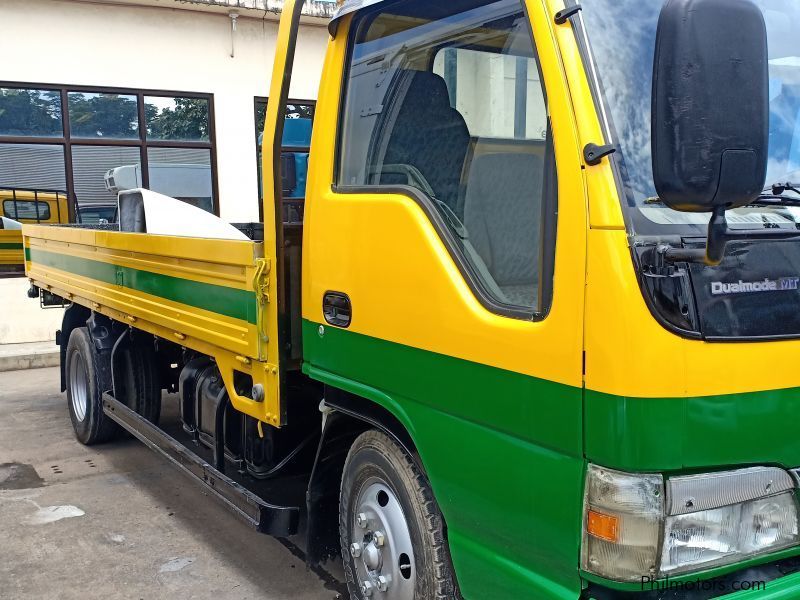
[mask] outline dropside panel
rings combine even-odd
[[[268,393],[277,387],[276,369],[263,358],[263,318],[257,290],[269,263],[263,259],[263,245],[255,242],[202,239],[28,225],[23,228],[26,271],[34,285],[114,319],[212,357],[217,361],[234,405],[238,410],[274,425],[280,425],[280,412],[276,396]],[[251,374],[254,384],[264,385],[266,398],[262,403],[238,395],[233,385],[234,371]]]

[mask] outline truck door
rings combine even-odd
[[[406,429],[418,452],[446,520],[451,552],[465,598],[545,597],[547,585],[559,585],[579,595],[577,570],[582,498],[582,347],[586,241],[586,208],[580,154],[567,88],[553,41],[552,21],[541,2],[455,0],[449,3],[404,1],[369,5],[340,20],[328,57],[317,109],[305,226],[303,301],[305,372],[321,381],[373,401]]]
[[[285,380],[285,370],[297,353],[291,346],[292,342],[299,344],[299,333],[293,336],[290,309],[290,278],[287,267],[284,221],[284,163],[281,152],[283,141],[286,109],[303,0],[285,0],[283,6],[275,52],[269,99],[266,110],[264,130],[262,138],[262,170],[264,238],[264,257],[256,282],[260,313],[261,357],[273,369],[277,370],[277,377],[269,378],[270,386],[266,391],[268,399],[275,398],[273,406],[277,404],[286,409],[280,401],[282,384]]]

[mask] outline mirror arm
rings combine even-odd
[[[757,230],[733,230],[728,227],[725,207],[716,207],[709,223],[706,248],[675,248],[667,246],[659,246],[658,251],[663,257],[665,261],[673,263],[678,262],[701,263],[711,266],[718,266],[723,260],[728,242],[736,241],[772,241],[796,238],[800,237],[800,230],[771,229]]]

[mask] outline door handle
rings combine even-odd
[[[346,328],[350,325],[352,318],[352,310],[350,298],[345,294],[341,292],[325,292],[323,299],[323,312],[325,320],[329,324],[337,327]]]

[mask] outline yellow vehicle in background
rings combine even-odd
[[[17,224],[25,223],[36,224],[61,224],[70,222],[70,209],[67,194],[61,191],[0,187],[0,217],[4,218],[0,223],[0,277],[17,276],[24,276],[24,259],[22,230]]]
[[[125,429],[167,458],[255,529],[278,536],[305,533],[308,561],[341,556],[349,595],[354,600],[707,600],[800,599],[800,370],[800,183],[800,77],[800,2],[786,0],[345,0],[332,21],[308,159],[305,202],[297,198],[306,160],[284,141],[285,117],[302,1],[284,0],[263,138],[263,222],[232,225],[182,201],[137,188],[119,193],[119,225],[23,226],[26,271],[35,292],[69,304],[58,337],[66,402],[76,437],[83,444],[106,442]],[[178,405],[181,421],[160,419],[162,402]]]

